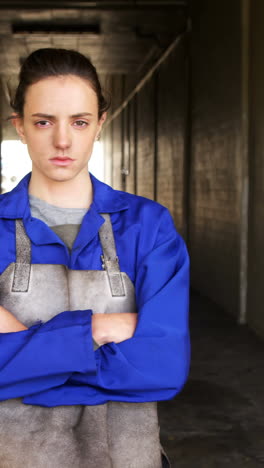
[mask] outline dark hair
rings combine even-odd
[[[89,59],[80,53],[74,50],[61,49],[57,48],[44,48],[33,51],[25,60],[21,67],[19,75],[19,83],[15,95],[10,104],[13,109],[19,116],[23,117],[23,112],[25,101],[26,92],[28,87],[42,79],[54,76],[74,75],[87,80],[97,95],[98,103],[98,113],[99,119],[109,107],[109,104],[103,95],[101,86],[96,69]]]

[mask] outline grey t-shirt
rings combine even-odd
[[[44,222],[60,237],[70,250],[71,250],[76,237],[79,231],[80,226],[87,209],[83,208],[62,208],[48,203],[32,195],[29,195],[29,200],[31,212],[32,216],[41,220]]]
[[[52,205],[36,197],[29,194],[29,201],[31,213],[32,216],[41,220],[47,224],[63,241],[65,243],[69,250],[71,250],[80,227],[83,218],[88,209],[79,208],[63,208]],[[94,349],[99,348],[97,342],[93,339]]]

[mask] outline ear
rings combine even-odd
[[[97,140],[99,136],[102,129],[102,127],[107,117],[107,112],[104,112],[101,117],[99,121],[98,122],[98,127],[96,137]]]
[[[101,127],[105,121],[107,117],[107,112],[104,112],[101,117],[99,123],[101,123]]]
[[[26,144],[26,140],[24,131],[24,127],[23,118],[21,117],[17,114],[13,113],[11,117],[11,120],[12,124],[15,128],[22,142],[22,143]]]

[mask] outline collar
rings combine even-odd
[[[31,172],[23,178],[13,190],[0,196],[0,218],[5,218],[14,219],[30,217],[31,216],[30,212],[28,192],[28,187],[31,175]],[[128,209],[128,205],[126,199],[126,194],[123,192],[117,191],[106,184],[100,181],[90,173],[90,175],[93,187],[93,201],[91,206],[99,213],[113,213]]]
[[[112,213],[121,211],[125,210],[129,208],[127,201],[127,196],[125,192],[115,190],[108,185],[100,181],[94,176],[90,173],[91,180],[93,187],[93,203],[96,209],[100,213]]]

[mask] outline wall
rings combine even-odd
[[[155,76],[139,93],[137,99],[137,127],[136,131],[137,140],[136,138],[137,150],[137,161],[136,176],[137,194],[154,199],[155,197],[154,193],[155,189],[154,185],[155,183],[155,117],[156,119],[155,110],[155,95],[156,89],[155,84]]]
[[[187,104],[187,86],[186,47],[183,40],[180,45],[173,51],[151,78],[129,103],[129,104],[105,129],[104,138],[107,160],[107,167],[106,180],[116,188],[154,199],[168,207],[174,217],[177,228],[181,234],[186,235],[186,210],[185,141],[186,116]],[[118,96],[114,94],[113,111],[118,107],[116,100],[120,94],[120,89]],[[112,157],[112,180],[109,176],[109,161]],[[111,154],[109,152],[111,136],[113,136]],[[131,80],[131,76],[126,79]]]
[[[192,261],[192,284],[194,288],[212,299],[226,310],[236,316],[239,310],[240,224],[240,183],[241,171],[240,156],[241,104],[241,17],[239,0],[227,0],[215,1],[207,0],[196,3],[193,9],[193,25],[191,54],[192,60],[191,123],[190,209],[189,218],[189,242]]]
[[[156,181],[156,197],[158,201],[168,207],[172,214],[179,232],[186,238],[187,232],[186,192],[188,191],[188,181],[186,177],[188,169],[186,150],[187,103],[188,79],[187,59],[186,43],[183,41],[161,66],[159,70],[158,77],[157,110],[157,152]]]
[[[122,112],[111,124],[113,130],[112,181],[115,188],[121,188],[159,201],[170,209],[179,232],[186,238],[191,255],[192,287],[212,299],[226,310],[236,316],[239,311],[240,227],[241,172],[240,161],[241,101],[241,37],[240,0],[221,1],[200,0],[191,8],[192,21],[191,48],[186,37],[167,58],[131,102],[131,108]],[[122,84],[122,90],[127,88],[126,79]],[[120,88],[116,100],[120,102]],[[127,157],[131,145],[131,155]],[[128,167],[129,160],[133,167]]]
[[[178,229],[187,240],[192,260],[192,287],[212,299],[233,315],[237,315],[239,310],[240,232],[240,205],[241,193],[240,178],[241,84],[240,39],[241,31],[240,0],[215,2],[206,0],[196,3],[192,11],[193,29],[191,37],[191,86],[189,90],[188,49],[187,40],[181,42],[161,65],[153,77],[145,85],[131,102],[133,108],[122,112],[113,122],[113,185],[159,201],[170,209]],[[127,133],[131,133],[129,138],[135,145],[129,158],[134,166],[132,173],[127,166],[127,152],[129,147]]]
[[[263,87],[264,77],[264,64],[263,60],[264,38],[264,32],[263,28],[264,20],[264,5],[262,0],[253,0],[251,3],[251,48],[250,52],[251,62],[250,85],[250,157],[249,161],[250,165],[249,230],[249,265],[248,288],[248,319],[250,326],[256,330],[256,332],[264,337],[264,316],[263,312],[264,294],[264,208],[264,134],[263,130],[264,126],[264,91]]]

